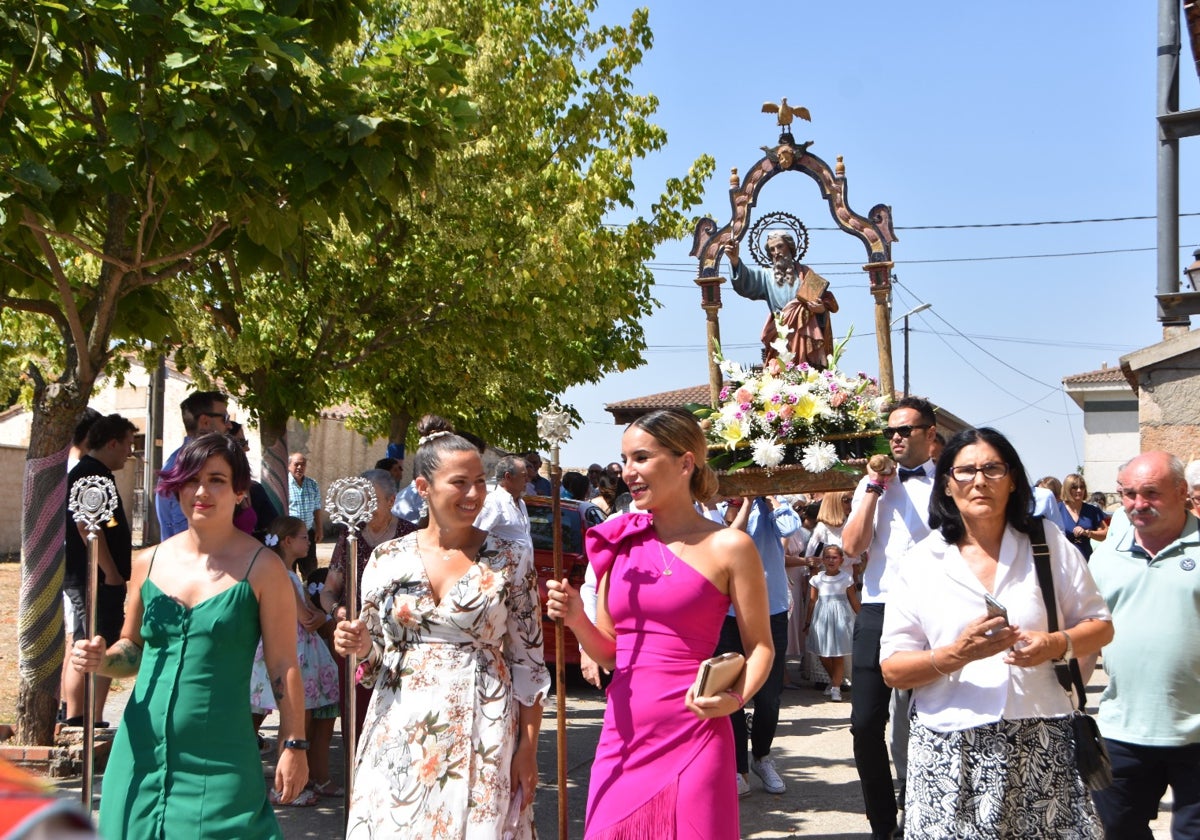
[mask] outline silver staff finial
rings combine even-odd
[[[336,480],[329,488],[326,495],[326,508],[333,523],[348,527],[352,535],[363,525],[369,521],[376,511],[378,503],[374,486],[368,480],[358,477],[349,477]]]
[[[75,481],[71,488],[68,508],[76,522],[84,524],[88,531],[93,532],[98,531],[102,523],[109,521],[115,514],[119,500],[114,482],[106,476],[93,475],[84,477]]]
[[[558,447],[571,436],[570,413],[564,409],[556,402],[537,413],[537,430],[539,437],[545,441],[553,447]]]

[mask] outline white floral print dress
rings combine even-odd
[[[489,535],[470,570],[435,604],[414,532],[376,547],[362,576],[363,615],[372,636],[374,652],[359,668],[359,681],[374,687],[358,749],[346,838],[396,838],[498,840],[509,811],[511,764],[518,736],[518,705],[540,704],[548,692],[550,677],[544,663],[542,624],[532,552],[528,546]],[[534,838],[531,807],[522,816],[516,838]]]

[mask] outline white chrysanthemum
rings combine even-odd
[[[773,468],[782,463],[784,456],[784,447],[776,441],[770,438],[763,438],[754,442],[752,449],[754,463],[767,468]]]
[[[820,473],[828,470],[838,463],[838,459],[835,447],[829,442],[819,441],[811,444],[803,450],[802,464],[807,471],[814,473]]]

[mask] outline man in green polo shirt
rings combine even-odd
[[[1188,487],[1182,462],[1165,451],[1149,451],[1131,460],[1117,473],[1122,504],[1132,526],[1118,537],[1101,542],[1089,562],[1091,571],[1112,612],[1116,636],[1103,652],[1109,683],[1100,701],[1098,721],[1112,759],[1114,778],[1112,786],[1093,795],[1108,837],[1126,840],[1151,840],[1149,822],[1156,817],[1159,802],[1169,785],[1174,799],[1172,838],[1200,838],[1200,642],[1200,521],[1187,510]]]

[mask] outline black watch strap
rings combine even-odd
[[[295,749],[308,751],[310,744],[308,740],[298,739],[288,739],[283,742],[282,747],[285,749]]]

